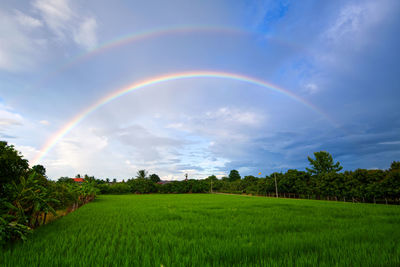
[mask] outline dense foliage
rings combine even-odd
[[[0,142],[0,246],[11,240],[20,239],[25,239],[27,234],[34,228],[46,223],[49,213],[57,217],[57,210],[62,210],[67,209],[71,211],[90,201],[95,197],[97,190],[92,182],[87,181],[81,184],[78,184],[70,180],[62,180],[55,182],[47,179],[45,167],[37,165],[30,168],[27,160],[23,159],[21,154],[16,151],[12,145],[9,145],[5,142]]]
[[[392,205],[376,205],[354,204],[339,202],[316,201],[214,194],[163,194],[131,195],[102,195],[95,201],[61,219],[38,229],[30,239],[0,253],[0,266],[255,266],[400,266],[400,226],[400,207]]]
[[[216,192],[276,196],[275,181],[279,197],[291,197],[313,199],[321,199],[360,202],[383,203],[400,203],[400,162],[393,162],[389,170],[370,170],[360,169],[338,173],[342,168],[339,162],[335,163],[329,153],[323,151],[314,153],[315,159],[308,158],[312,167],[308,172],[291,169],[284,173],[273,173],[268,176],[261,178],[253,176],[246,176],[242,179],[237,170],[232,170],[228,176],[219,180],[216,176],[212,175],[205,179],[199,180],[168,181],[154,182],[151,177],[147,177],[144,169],[138,172],[137,178],[130,179],[125,182],[116,182],[108,183],[97,179],[97,186],[102,193],[120,194],[127,193],[199,193]]]

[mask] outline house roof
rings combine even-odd
[[[76,182],[84,182],[84,179],[82,178],[74,178],[72,179]]]

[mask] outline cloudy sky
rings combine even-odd
[[[237,168],[242,175],[284,171],[290,168],[303,169],[308,166],[307,157],[316,151],[327,150],[348,170],[359,168],[388,168],[393,160],[400,160],[400,2],[396,0],[326,1],[215,1],[115,1],[39,0],[25,1],[3,0],[0,5],[0,139],[14,145],[29,161],[44,165],[51,179],[85,173],[101,178],[131,178],[139,168],[157,173],[164,179],[183,179],[186,172],[192,178],[203,178],[212,174],[222,176]],[[271,83],[297,96],[293,99],[283,92],[243,81],[220,77],[200,77],[160,82],[131,92],[104,104],[70,127],[63,136],[57,135],[75,117],[104,97],[137,82],[188,71],[208,71],[238,74]]]

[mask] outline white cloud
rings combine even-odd
[[[109,136],[111,140],[117,141],[124,146],[126,151],[126,147],[129,147],[130,153],[135,162],[146,163],[152,162],[151,163],[159,161],[170,156],[170,149],[180,147],[183,142],[171,138],[155,135],[147,129],[142,126],[138,125],[133,125],[133,126],[116,129],[104,129],[98,132],[99,135]]]
[[[11,71],[18,71],[31,69],[40,60],[43,49],[46,46],[46,42],[41,38],[35,38],[32,32],[26,31],[26,27],[21,24],[21,14],[12,15],[0,11],[0,69]],[[25,23],[35,24],[35,22],[30,21],[25,18]]]
[[[17,22],[19,22],[22,26],[30,28],[34,28],[41,27],[43,24],[40,20],[32,17],[21,12],[17,10],[15,10],[15,18]]]
[[[177,129],[182,129],[184,127],[183,123],[171,123],[167,125],[166,128]]]
[[[68,0],[38,0],[33,3],[34,8],[38,11],[48,27],[60,40],[67,40],[70,38],[78,45],[86,49],[93,48],[97,43],[97,34],[96,36],[97,24],[96,19],[92,16],[85,16],[82,11],[77,8],[72,7]]]
[[[318,92],[319,91],[319,87],[314,83],[308,83],[304,85],[304,89],[305,89],[304,91],[309,94],[314,94]]]
[[[365,19],[366,14],[368,11],[367,6],[363,5],[348,5],[341,10],[340,14],[336,20],[333,24],[325,33],[325,37],[335,42],[342,40],[346,36],[355,34],[355,33],[359,32]]]
[[[206,113],[207,117],[214,120],[218,120],[228,122],[232,122],[247,125],[258,125],[263,118],[259,115],[253,112],[245,111],[226,107],[222,107],[215,111],[210,111]]]
[[[10,112],[6,110],[0,110],[0,127],[3,126],[22,125],[22,118],[20,114]]]
[[[329,68],[342,72],[351,72],[355,71],[354,65],[354,59],[374,48],[380,41],[377,37],[388,24],[396,14],[394,10],[399,10],[396,6],[398,1],[388,0],[375,1],[373,0],[366,0],[364,1],[347,1],[337,9],[332,9],[331,16],[327,17],[325,26],[318,35],[315,42],[310,50],[313,55],[313,67],[305,65],[305,69],[312,74],[306,80],[318,81],[318,85],[324,84],[323,88],[327,87],[325,82],[321,80],[326,74],[320,71]],[[313,93],[313,88],[309,87],[309,93]],[[319,73],[312,73],[318,71],[319,69]],[[329,78],[332,75],[328,74]]]
[[[216,140],[212,142],[217,142],[231,140],[228,142],[234,141],[238,143],[244,142],[249,139],[252,132],[256,129],[260,129],[260,127],[265,126],[265,122],[267,121],[268,117],[266,113],[257,112],[253,110],[245,110],[241,108],[221,107],[220,108],[214,109],[198,114],[180,116],[180,121],[167,123],[165,128],[180,131],[190,135],[194,135],[203,138]]]
[[[70,20],[73,18],[73,13],[71,9],[67,0],[38,0],[33,3],[34,8],[39,11],[40,14],[43,19],[48,27],[59,37],[64,37],[64,32],[68,29]]]
[[[395,141],[381,142],[378,144],[383,145],[400,145],[400,139],[399,141]]]
[[[15,147],[18,152],[19,150],[25,159],[27,159],[31,164],[32,159],[39,153],[39,150],[31,146],[21,145],[14,144]]]
[[[98,136],[90,129],[86,129],[82,131],[76,131],[66,138],[60,141],[55,148],[54,154],[56,154],[55,160],[49,161],[49,166],[55,166],[60,169],[67,166],[73,168],[77,172],[81,172],[91,168],[91,166],[95,165],[99,162],[104,162],[102,158],[102,154],[104,149],[108,146],[108,140],[106,137]]]
[[[323,38],[334,45],[347,45],[350,41],[355,49],[362,45],[370,40],[369,35],[370,29],[385,19],[390,11],[390,6],[391,0],[385,0],[383,1],[362,1],[357,4],[351,3],[343,7],[334,21],[322,35]]]
[[[58,143],[55,146],[43,159],[40,163],[48,167],[49,176],[53,178],[68,175],[74,175],[77,173],[89,173],[100,178],[116,176],[116,177],[126,179],[134,176],[137,170],[144,169],[161,174],[169,172],[174,174],[176,171],[174,164],[180,162],[172,160],[177,157],[173,149],[180,146],[178,142],[168,138],[156,136],[143,127],[135,126],[127,128],[115,129],[103,129],[81,126],[70,133]]]
[[[93,48],[97,43],[97,38],[96,34],[97,24],[96,20],[92,17],[88,17],[90,18],[87,18],[80,24],[78,29],[74,32],[74,39],[76,43],[86,48],[87,49]]]
[[[19,114],[15,112],[12,111],[12,109],[4,105],[0,104],[0,130],[7,128],[11,126],[22,125],[23,123],[23,117]]]
[[[42,120],[38,122],[40,123],[40,124],[48,126],[46,125],[50,125],[50,122],[46,120]]]
[[[19,71],[32,70],[38,63],[46,58],[43,52],[49,50],[45,49],[51,44],[55,37],[56,42],[62,41],[67,43],[70,41],[85,49],[89,49],[97,45],[97,23],[94,17],[83,14],[83,11],[77,8],[72,8],[69,1],[65,0],[37,0],[32,3],[33,10],[30,14],[15,10],[11,12],[4,11],[0,11],[0,69],[11,71]]]

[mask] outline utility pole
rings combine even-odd
[[[276,173],[274,173],[275,183],[276,194],[276,198],[278,198],[278,190],[277,186]]]
[[[210,179],[211,184],[210,185],[210,192],[213,193],[212,188],[213,181],[211,180]]]

